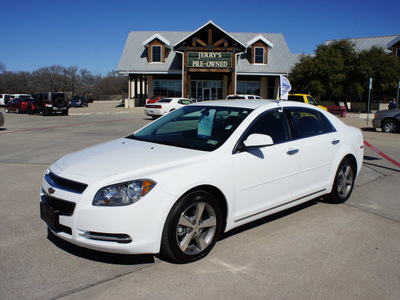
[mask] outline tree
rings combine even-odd
[[[303,55],[293,69],[289,77],[292,83],[293,91],[302,93],[309,92],[315,95],[320,95],[322,99],[338,102],[339,101],[344,101],[347,107],[347,101],[356,99],[367,101],[368,87],[369,78],[373,78],[373,90],[376,96],[382,98],[394,93],[397,85],[400,79],[400,61],[397,57],[387,53],[381,48],[373,47],[369,50],[365,50],[357,53],[353,44],[347,40],[335,41],[329,45],[321,45],[317,47],[314,56],[307,56]]]
[[[80,78],[78,73],[79,67],[77,66],[71,66],[69,67],[64,69],[65,85],[65,89],[72,92],[72,96],[75,96],[75,93],[77,89],[77,86],[79,83]]]
[[[302,92],[309,92],[315,95],[320,95],[325,98],[333,101],[341,99],[346,100],[346,96],[349,89],[353,88],[353,79],[357,55],[353,43],[347,40],[335,41],[329,45],[321,45],[317,47],[314,56],[303,56],[293,69],[290,78],[295,91]]]
[[[363,98],[366,99],[367,95],[369,78],[373,78],[373,91],[376,96],[381,99],[390,96],[394,96],[400,79],[400,60],[395,56],[387,54],[382,48],[372,47],[371,49],[362,51],[359,53],[357,66],[358,72],[358,80],[359,84],[365,86]]]
[[[0,73],[2,73],[6,71],[6,67],[0,60]]]

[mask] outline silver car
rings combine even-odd
[[[393,109],[391,110],[384,110],[376,112],[373,121],[372,119],[372,124],[374,128],[378,128],[382,129],[383,132],[391,133],[400,132],[400,109]]]

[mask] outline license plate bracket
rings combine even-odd
[[[49,226],[54,229],[59,229],[59,211],[56,211],[51,207],[42,202],[40,202],[40,209],[41,219],[47,223],[48,225]]]

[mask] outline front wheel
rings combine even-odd
[[[161,246],[161,254],[168,260],[178,263],[189,263],[200,259],[206,256],[211,250],[215,244],[221,231],[222,219],[221,211],[218,203],[214,196],[205,191],[196,191],[183,196],[174,206],[171,210],[168,216],[164,227]]]
[[[348,200],[353,190],[356,174],[355,167],[352,161],[348,158],[344,158],[340,164],[336,173],[331,193],[326,196],[325,198],[327,202],[338,204],[343,203]]]
[[[394,133],[398,131],[399,131],[399,127],[398,123],[394,120],[385,120],[382,126],[382,131],[386,132],[387,133]]]

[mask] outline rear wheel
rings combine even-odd
[[[206,256],[211,250],[215,244],[221,231],[222,217],[219,205],[216,199],[209,193],[205,191],[197,191],[187,194],[178,201],[171,210],[167,218],[164,228],[161,247],[161,254],[168,260],[178,263],[189,263],[200,259]]]
[[[340,164],[336,173],[331,193],[326,196],[325,198],[327,202],[338,204],[347,201],[353,191],[356,174],[355,167],[352,161],[348,158],[344,158]]]

